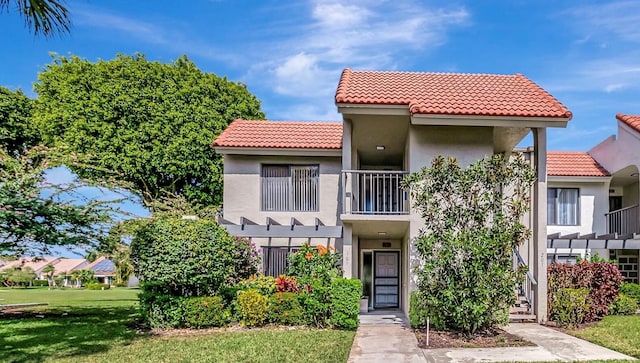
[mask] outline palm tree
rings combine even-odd
[[[76,282],[76,287],[79,288],[82,286],[83,282],[86,282],[94,278],[94,272],[90,270],[84,269],[80,269],[82,270],[76,270],[72,271],[71,276]]]
[[[55,270],[54,266],[50,264],[49,264],[43,268],[42,271],[47,277],[49,288],[55,287],[55,282],[53,278],[53,277]]]
[[[24,19],[26,27],[31,28],[35,35],[42,35],[49,38],[57,33],[62,33],[69,32],[71,24],[67,8],[63,6],[61,1],[57,0],[0,0],[0,13],[5,10],[10,11],[11,4],[14,4],[16,9]]]

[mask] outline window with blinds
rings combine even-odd
[[[263,271],[264,275],[276,277],[282,274],[286,274],[288,266],[288,258],[289,254],[299,251],[300,247],[267,247],[263,246],[263,254],[262,258],[263,264]]]
[[[316,165],[312,166],[290,165],[263,165],[261,177],[262,201],[262,211],[298,211],[302,212],[318,210],[319,167]]]
[[[548,188],[547,193],[547,225],[579,225],[579,188]]]

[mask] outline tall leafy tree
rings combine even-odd
[[[67,152],[40,146],[36,146],[17,156],[9,154],[4,148],[0,147],[0,255],[49,254],[52,246],[79,247],[89,249],[96,249],[105,238],[111,225],[114,211],[110,201],[101,201],[91,200],[78,191],[87,185],[82,181],[60,185],[49,183],[45,180],[45,171],[52,167],[63,164],[83,164],[79,160],[67,155]],[[108,186],[113,185],[106,180],[103,185]]]
[[[59,33],[69,32],[71,24],[68,11],[62,1],[54,0],[0,0],[0,12],[6,10],[10,11],[15,10],[23,17],[26,26],[37,35],[41,35],[49,37]]]
[[[22,91],[18,90],[14,92],[4,87],[0,87],[0,145],[10,154],[15,156],[21,153],[39,141],[38,133],[31,121],[31,114],[33,101],[25,95]]]
[[[116,171],[121,179],[131,183],[136,193],[149,205],[163,196],[182,196],[191,203],[203,205],[215,205],[221,203],[222,183],[222,159],[211,148],[212,142],[235,118],[264,119],[259,100],[247,90],[246,86],[200,70],[185,55],[171,64],[148,61],[143,54],[119,55],[114,60],[93,62],[74,56],[67,57],[57,56],[39,75],[35,88],[39,95],[33,116],[42,131],[45,142],[52,145],[67,145],[72,152],[94,155],[103,169]],[[75,168],[82,177],[97,179],[104,177],[103,173]]]

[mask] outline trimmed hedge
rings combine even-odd
[[[139,307],[143,321],[151,328],[173,328],[180,327],[182,323],[183,317],[182,303],[183,297],[173,295],[165,284],[157,282],[143,282],[140,287],[142,292],[139,295]]]
[[[597,320],[608,314],[608,309],[618,294],[618,289],[621,285],[624,279],[617,267],[614,263],[604,262],[591,262],[583,261],[574,265],[553,263],[548,266],[548,304],[550,308],[550,316],[552,315],[557,293],[560,289],[566,288],[579,289],[583,288],[588,290],[588,295],[589,309],[584,317],[586,322]]]
[[[356,329],[359,324],[359,304],[362,291],[362,285],[361,281],[356,279],[337,278],[332,281],[331,287],[330,308],[330,316],[329,321],[332,326],[343,329]]]
[[[632,283],[623,283],[619,289],[619,293],[627,296],[633,298],[640,304],[640,284]]]
[[[411,328],[419,328],[427,326],[427,320],[429,316],[429,310],[425,300],[419,291],[413,291],[410,295],[409,320]]]
[[[269,299],[254,289],[250,289],[245,291],[240,291],[238,294],[238,304],[240,308],[241,316],[241,322],[244,326],[253,327],[262,326],[267,321],[269,310]]]
[[[304,317],[304,311],[300,303],[299,294],[292,292],[277,292],[270,298],[269,307],[269,320],[271,323],[283,325],[304,325],[305,322]]]
[[[231,314],[230,310],[226,308],[222,298],[217,296],[210,297],[193,297],[182,300],[183,322],[184,327],[195,328],[222,327],[227,326],[231,318]]]
[[[566,288],[562,288],[555,292],[554,304],[550,310],[550,318],[561,326],[575,327],[584,322],[590,309],[590,305],[588,300],[589,290],[585,288],[578,289]]]
[[[610,306],[609,310],[612,315],[634,315],[638,309],[638,305],[637,300],[633,298],[624,294],[619,294],[618,296]]]
[[[86,289],[91,290],[106,290],[110,289],[110,285],[109,284],[99,283],[88,283],[86,284],[85,285]]]

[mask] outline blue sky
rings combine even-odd
[[[552,93],[575,114],[568,129],[550,131],[548,148],[558,150],[586,150],[616,131],[616,112],[640,114],[640,1],[491,1],[411,1],[358,0],[252,1],[245,0],[137,1],[114,0],[106,1],[68,0],[67,4],[73,23],[71,34],[52,39],[36,38],[25,29],[23,22],[14,11],[0,14],[0,47],[0,84],[12,89],[21,88],[30,95],[39,70],[50,61],[49,51],[64,55],[71,53],[92,60],[113,58],[116,53],[142,52],[150,59],[169,62],[186,53],[202,70],[245,83],[259,98],[269,119],[340,120],[332,99],[340,73],[345,66],[353,69],[512,74],[521,72]]]

